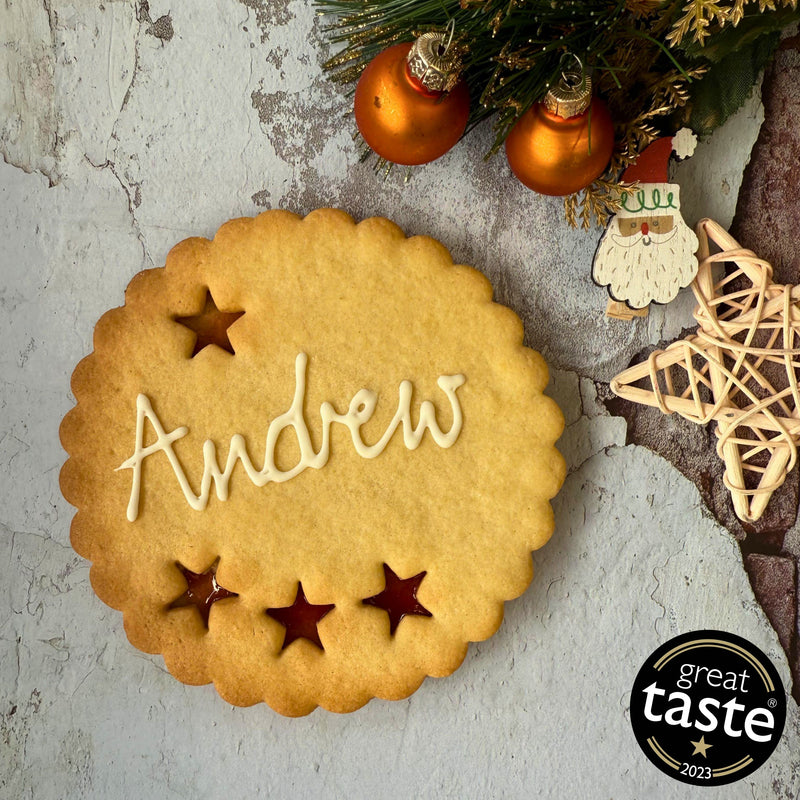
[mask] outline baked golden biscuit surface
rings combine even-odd
[[[373,697],[400,699],[412,693],[426,676],[447,676],[461,664],[469,642],[489,638],[502,621],[503,602],[521,595],[533,577],[530,551],[544,545],[554,529],[550,502],[564,479],[564,463],[554,446],[564,424],[556,404],[542,394],[548,373],[541,355],[522,346],[522,323],[510,310],[492,302],[490,283],[474,269],[454,264],[444,246],[426,237],[409,237],[382,217],[356,223],[342,212],[324,208],[302,218],[281,210],[227,222],[211,241],[197,237],[180,243],[169,253],[165,267],[142,272],[129,283],[124,307],[108,311],[95,326],[94,351],[77,366],[71,383],[77,402],[61,424],[61,440],[70,457],[60,473],[63,496],[78,509],[70,532],[75,551],[90,560],[92,585],[102,601],[123,612],[127,635],[137,649],[162,654],[171,673],[189,685],[213,682],[224,699],[241,706],[264,701],[284,715],[304,715],[319,705],[337,712],[353,711]]]

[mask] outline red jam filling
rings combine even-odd
[[[426,572],[424,571],[412,577],[405,579],[400,579],[388,565],[384,563],[385,589],[381,592],[371,597],[362,600],[363,604],[372,606],[385,610],[389,617],[391,635],[394,635],[399,623],[405,616],[414,615],[431,617],[432,615],[417,599],[417,592]]]
[[[267,609],[266,614],[284,626],[285,630],[284,640],[281,649],[283,651],[296,640],[302,638],[309,640],[323,651],[324,649],[317,628],[319,621],[334,608],[334,604],[315,605],[308,602],[303,591],[302,584],[298,582],[296,598],[291,606]]]
[[[187,583],[187,590],[180,596],[170,603],[169,610],[193,605],[198,611],[207,630],[212,605],[218,601],[233,597],[238,597],[238,594],[230,591],[219,584],[216,579],[216,571],[219,560],[218,558],[205,572],[195,573],[176,561],[176,565],[183,575]]]

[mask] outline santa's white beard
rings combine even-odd
[[[620,236],[614,220],[601,238],[594,260],[593,277],[598,284],[608,286],[613,299],[626,302],[633,308],[642,308],[652,301],[666,303],[674,299],[680,289],[691,282],[697,272],[697,261],[694,255],[699,246],[697,237],[682,219],[676,218],[673,229],[663,234],[650,233],[645,237],[640,232],[632,236]]]

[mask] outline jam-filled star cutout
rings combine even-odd
[[[318,623],[334,608],[335,604],[324,604],[318,605],[309,603],[305,596],[302,585],[299,581],[295,599],[292,606],[266,609],[266,614],[285,627],[285,633],[281,651],[284,650],[296,640],[302,638],[306,639],[322,650],[324,650],[317,628]]]
[[[383,591],[371,597],[362,600],[363,604],[373,606],[384,610],[388,613],[390,624],[390,635],[394,635],[400,622],[405,616],[414,615],[432,617],[431,613],[417,600],[417,592],[422,581],[426,575],[426,571],[406,579],[400,579],[388,565],[384,563],[385,587]]]
[[[217,582],[216,575],[219,559],[217,559],[208,569],[201,573],[196,573],[183,566],[180,562],[176,562],[177,567],[183,575],[187,583],[187,590],[180,596],[171,602],[168,608],[170,610],[193,605],[198,611],[207,630],[208,628],[210,611],[213,604],[217,601],[240,596],[238,594],[223,587]]]
[[[180,317],[173,317],[174,321],[191,330],[196,334],[195,343],[191,356],[192,358],[209,345],[216,345],[231,354],[236,354],[228,336],[228,328],[246,312],[242,311],[225,312],[219,310],[209,290],[207,289],[204,307],[198,314]]]

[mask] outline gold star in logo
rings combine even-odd
[[[707,750],[714,745],[706,744],[702,735],[700,741],[691,741],[690,739],[690,744],[694,746],[694,749],[692,755],[700,754],[707,758]]]

